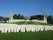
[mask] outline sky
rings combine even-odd
[[[47,15],[49,15],[53,16],[53,0],[0,0],[0,16],[8,17],[11,12],[13,13],[11,14],[21,14],[25,16],[28,16],[40,14],[42,15],[44,11]]]

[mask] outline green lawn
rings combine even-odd
[[[13,22],[13,24],[20,24],[18,25],[23,24],[30,24],[41,25],[53,25],[53,24],[46,23],[48,24],[45,23],[35,22],[30,21],[26,22],[27,21],[23,21],[19,22]]]
[[[45,32],[46,31],[42,32],[24,32],[12,33],[0,33],[0,40],[53,40],[53,31],[49,31]]]

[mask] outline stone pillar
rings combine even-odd
[[[47,17],[45,11],[44,14],[44,22],[47,23]]]
[[[13,18],[12,12],[11,11],[9,18],[9,22],[12,22]]]

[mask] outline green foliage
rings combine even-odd
[[[0,17],[0,21],[4,21],[5,18],[1,16]]]
[[[30,15],[30,20],[36,19],[41,20],[43,20],[43,15],[32,15],[31,17]]]
[[[53,24],[53,17],[52,16],[48,16],[47,18],[47,22],[51,24]]]
[[[20,14],[16,15],[18,14],[14,14],[13,19],[24,19],[24,16]]]

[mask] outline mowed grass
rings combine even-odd
[[[31,24],[34,25],[32,24],[37,25],[53,25],[53,24],[46,23],[34,22],[30,21],[26,22],[27,21],[23,21],[19,22],[14,22],[10,24],[20,24],[18,25],[23,24]]]
[[[0,40],[53,40],[53,31],[46,31],[48,32],[44,31],[42,32],[24,32],[12,33],[0,33]]]

